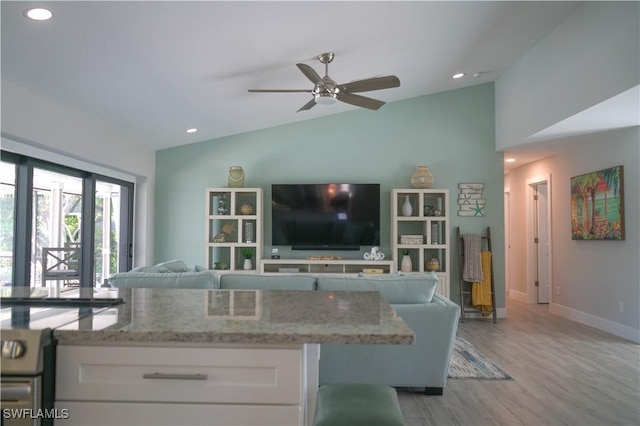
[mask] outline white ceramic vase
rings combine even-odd
[[[252,263],[251,259],[245,259],[243,265],[243,269],[246,270],[251,270],[252,268]]]
[[[401,211],[403,216],[407,217],[412,215],[413,209],[410,200],[409,201],[409,196],[405,196],[405,200],[402,206],[402,207]]]
[[[410,256],[408,255],[403,255],[401,262],[401,271],[404,272],[412,272],[412,261]]]

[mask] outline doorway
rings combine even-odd
[[[528,238],[528,285],[529,303],[536,304],[550,304],[552,299],[551,248],[551,200],[550,175],[539,178],[527,180],[528,191],[527,208],[529,217],[527,234]]]

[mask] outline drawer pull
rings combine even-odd
[[[160,379],[181,380],[207,380],[208,376],[205,374],[175,374],[161,373],[155,372],[157,373],[147,373],[143,374],[143,379]]]

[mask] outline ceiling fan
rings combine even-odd
[[[312,109],[317,104],[333,104],[336,100],[356,106],[376,110],[386,103],[385,102],[371,98],[355,94],[359,92],[364,92],[399,87],[400,82],[397,76],[387,76],[377,77],[354,81],[343,84],[338,84],[328,76],[328,64],[333,60],[335,56],[333,52],[327,52],[316,57],[325,67],[325,76],[321,77],[313,68],[306,64],[302,63],[295,64],[300,70],[314,85],[314,89],[249,89],[248,92],[259,93],[280,93],[303,92],[311,93],[314,97],[296,112]]]

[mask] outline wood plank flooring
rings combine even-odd
[[[490,319],[468,319],[458,327],[458,335],[469,341],[513,377],[513,381],[449,379],[442,396],[424,396],[416,389],[397,389],[404,417],[408,426],[429,425],[640,425],[640,346],[634,343],[549,313],[547,305],[530,305],[507,299],[508,319],[498,319],[498,324],[493,324]]]

